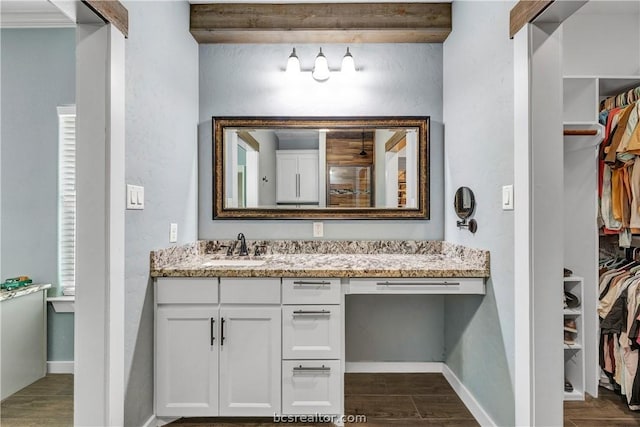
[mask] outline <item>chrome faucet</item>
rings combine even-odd
[[[243,233],[239,233],[237,238],[240,242],[239,256],[248,256],[248,251],[247,249],[245,237]]]

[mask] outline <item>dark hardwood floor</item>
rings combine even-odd
[[[464,427],[478,425],[441,374],[346,374],[345,379],[345,412],[349,415],[365,415],[368,422],[345,424],[352,426],[431,426]],[[0,425],[4,427],[65,427],[73,425],[73,375],[49,375],[2,401],[0,405]],[[586,401],[564,402],[564,427],[627,427],[640,426],[640,413],[629,410],[623,397],[600,387],[598,400],[587,396]],[[225,427],[242,426],[253,427],[282,426],[269,418],[260,419],[254,418],[183,418],[171,424],[181,427],[197,427],[208,426]],[[286,424],[296,426],[328,425],[304,423]]]

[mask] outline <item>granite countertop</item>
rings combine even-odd
[[[200,241],[192,244],[151,252],[151,277],[317,277],[356,278],[379,277],[394,278],[489,277],[489,252],[436,241],[247,241],[250,255],[254,253],[255,246],[263,246],[264,255],[256,257],[226,257],[223,246],[233,242],[225,241]],[[206,265],[215,260],[235,260],[252,259],[262,263],[250,266],[216,265]]]
[[[51,284],[32,284],[17,289],[11,290],[4,290],[0,291],[0,301],[3,301],[13,299],[22,296],[37,292],[51,288]]]

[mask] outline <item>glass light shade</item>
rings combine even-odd
[[[320,51],[315,60],[314,68],[312,74],[313,78],[318,81],[325,81],[329,79],[330,73],[327,60],[323,53],[320,47]]]
[[[341,71],[342,73],[350,75],[355,73],[356,72],[354,59],[349,50],[347,47],[347,51],[343,58],[342,62]]]
[[[286,72],[290,74],[294,73],[298,73],[301,71],[299,58],[297,57],[296,52],[294,47],[293,50],[287,61]]]

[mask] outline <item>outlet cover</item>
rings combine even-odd
[[[169,240],[172,244],[173,243],[177,242],[178,232],[178,227],[177,223],[171,223],[170,226],[170,236]]]
[[[313,237],[323,237],[323,222],[314,222],[313,225]]]

